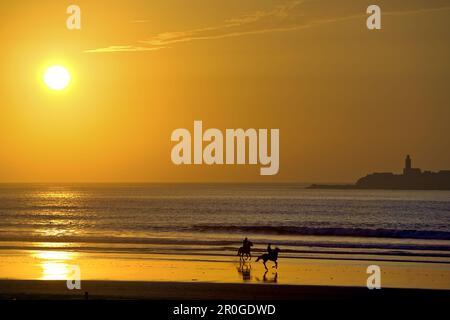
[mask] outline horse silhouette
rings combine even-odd
[[[246,257],[245,259],[250,260],[251,260],[251,248],[253,245],[254,244],[250,241],[248,241],[246,246],[241,246],[238,250],[237,255],[241,257],[239,258],[244,261],[244,255],[246,255]]]
[[[278,266],[277,261],[278,257],[278,253],[281,251],[278,247],[272,250],[268,253],[263,254],[257,258],[256,262],[257,262],[262,259],[265,269],[268,270],[267,265],[266,267],[266,262],[269,261],[269,260],[274,262],[276,264],[272,267],[275,268],[279,267]]]

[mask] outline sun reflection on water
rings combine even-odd
[[[37,198],[46,199],[76,199],[80,197],[80,193],[71,191],[63,190],[54,190],[56,191],[41,192],[37,193],[36,196]]]
[[[83,206],[82,193],[76,191],[60,189],[38,192],[34,193],[35,203],[35,207],[39,209],[33,211],[35,218],[33,222],[36,227],[34,229],[34,233],[44,237],[57,237],[72,236],[77,234],[81,231],[80,226],[84,220],[80,218],[79,207]]]

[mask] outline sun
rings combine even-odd
[[[55,65],[50,67],[45,71],[44,76],[44,81],[45,83],[50,89],[55,90],[62,90],[66,88],[69,84],[71,79],[70,74],[67,70],[67,69],[63,67],[58,65]]]

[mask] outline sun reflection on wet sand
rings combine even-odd
[[[59,251],[40,251],[32,255],[36,258],[41,260],[40,265],[42,269],[42,273],[39,279],[44,280],[65,280],[70,278],[72,270],[70,262],[76,257],[76,253],[71,252]]]
[[[66,264],[65,263],[55,262],[45,262],[41,265],[43,269],[41,280],[64,280],[69,278],[69,274],[70,270]]]

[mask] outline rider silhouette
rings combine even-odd
[[[249,241],[247,237],[243,240],[243,247],[244,249],[248,248],[249,242]]]
[[[267,249],[268,254],[270,255],[272,252],[271,245],[269,242]]]

